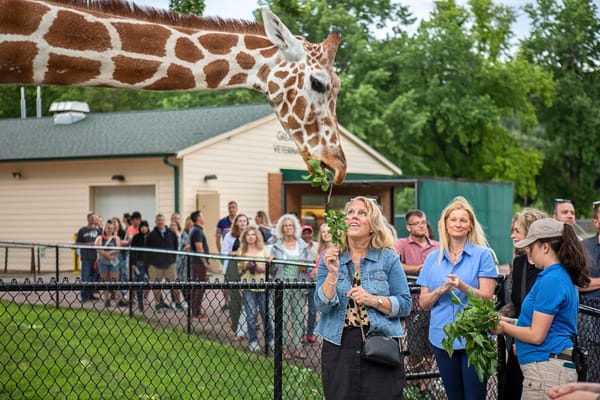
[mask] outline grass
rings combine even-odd
[[[145,399],[149,400],[170,399],[273,399],[273,359],[238,350],[227,344],[211,342],[186,333],[179,329],[155,327],[142,318],[133,318],[103,311],[60,308],[0,301],[0,399]],[[284,399],[323,399],[320,377],[311,370],[284,365]]]

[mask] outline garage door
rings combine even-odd
[[[151,228],[153,225],[156,212],[155,185],[133,186],[102,186],[92,188],[91,198],[94,199],[93,210],[99,215],[103,217],[105,221],[109,218],[116,217],[120,219],[125,212],[129,212],[138,211],[142,214],[142,218],[149,221]]]

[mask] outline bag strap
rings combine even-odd
[[[361,323],[360,327],[362,339],[363,343],[366,343],[366,336],[364,332],[362,315],[360,311],[361,310],[358,310],[358,314],[360,319],[361,319]],[[351,268],[349,264],[346,264],[348,270],[349,278],[350,280],[351,278],[351,285],[353,285],[355,275],[352,273]],[[357,303],[353,300],[357,308],[359,308],[358,307]]]
[[[527,270],[529,263],[528,259],[525,259],[525,261],[523,267],[522,275],[521,290],[520,296],[521,298],[521,306],[526,295],[526,284]]]

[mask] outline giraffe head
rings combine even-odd
[[[266,35],[278,49],[275,62],[269,72],[265,70],[267,86],[266,90],[268,98],[284,128],[296,144],[302,157],[309,168],[308,159],[319,159],[321,166],[333,173],[335,183],[341,184],[345,178],[347,165],[340,141],[340,135],[336,115],[336,99],[339,91],[340,81],[333,68],[333,63],[341,38],[340,32],[332,32],[321,44],[314,44],[293,35],[277,16],[267,10],[263,10],[263,18]]]

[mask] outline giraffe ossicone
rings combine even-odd
[[[334,31],[321,43],[315,44],[292,34],[276,15],[263,9],[263,25],[253,22],[186,16],[139,6],[122,0],[0,0],[0,84],[24,84],[108,87],[147,90],[182,90],[195,91],[231,88],[249,88],[265,93],[284,129],[295,142],[309,170],[308,159],[319,159],[322,166],[334,173],[334,183],[342,183],[346,173],[346,160],[340,142],[340,132],[336,115],[336,101],[340,83],[332,65],[342,36]]]

